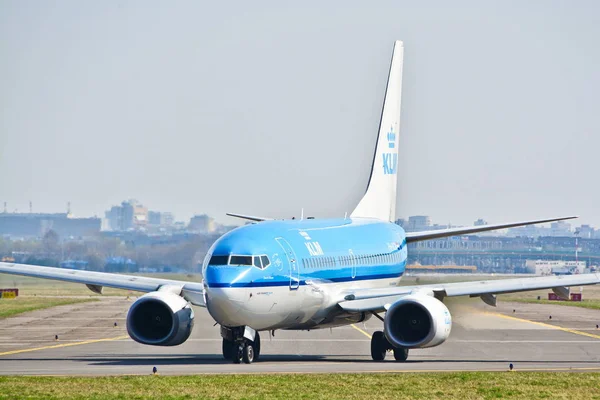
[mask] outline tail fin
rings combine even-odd
[[[365,194],[351,215],[353,217],[367,217],[390,221],[395,220],[397,183],[398,153],[402,80],[403,58],[403,41],[396,41],[394,46],[382,112],[374,158],[367,190]]]

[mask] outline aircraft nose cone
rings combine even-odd
[[[204,273],[203,279],[206,285],[212,288],[215,287],[220,287],[225,285],[226,283],[223,278],[223,274],[220,271],[219,267],[212,266],[208,265]]]
[[[244,290],[240,288],[209,288],[207,290],[207,301],[206,303],[207,309],[215,321],[222,325],[229,326],[242,326],[243,315],[242,311],[245,298],[242,293]]]
[[[248,280],[253,268],[252,266],[245,267],[241,266],[215,266],[209,265],[206,269],[204,279],[207,289],[207,308],[212,317],[221,325],[230,326],[239,326],[246,325],[248,316],[243,310],[248,301],[249,289],[245,287],[245,282]]]

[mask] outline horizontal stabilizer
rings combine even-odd
[[[248,220],[258,222],[270,220],[272,220],[272,218],[253,216],[240,214],[230,213],[226,213],[227,216],[229,216]]]
[[[573,219],[578,218],[577,216],[570,216],[566,217],[547,219],[526,221],[500,224],[465,227],[427,231],[415,232],[406,232],[406,238],[408,243],[446,237],[453,236],[471,234],[482,232],[509,228],[551,222]]]

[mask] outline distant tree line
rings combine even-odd
[[[70,260],[87,262],[85,269],[96,271],[125,272],[133,272],[142,268],[175,270],[180,269],[190,273],[198,271],[208,250],[218,236],[212,235],[189,234],[172,237],[152,237],[142,234],[126,234],[122,236],[110,236],[102,233],[94,237],[76,240],[62,240],[55,231],[50,230],[40,239],[16,240],[0,238],[0,258],[21,263],[49,266],[60,266],[61,262]],[[134,262],[120,266],[116,263],[109,262],[119,258],[130,260]]]

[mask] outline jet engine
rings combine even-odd
[[[423,294],[412,294],[402,298],[390,306],[386,313],[384,321],[384,332],[387,339],[394,347],[407,348],[423,348],[436,346],[441,344],[449,337],[452,322],[449,310],[442,302],[433,297]]]
[[[129,310],[127,317],[127,328],[129,336],[137,342],[148,345],[165,346],[173,346],[181,344],[187,340],[191,333],[194,321],[194,313],[190,304],[182,297],[173,293],[157,291],[145,294],[135,301]]]

